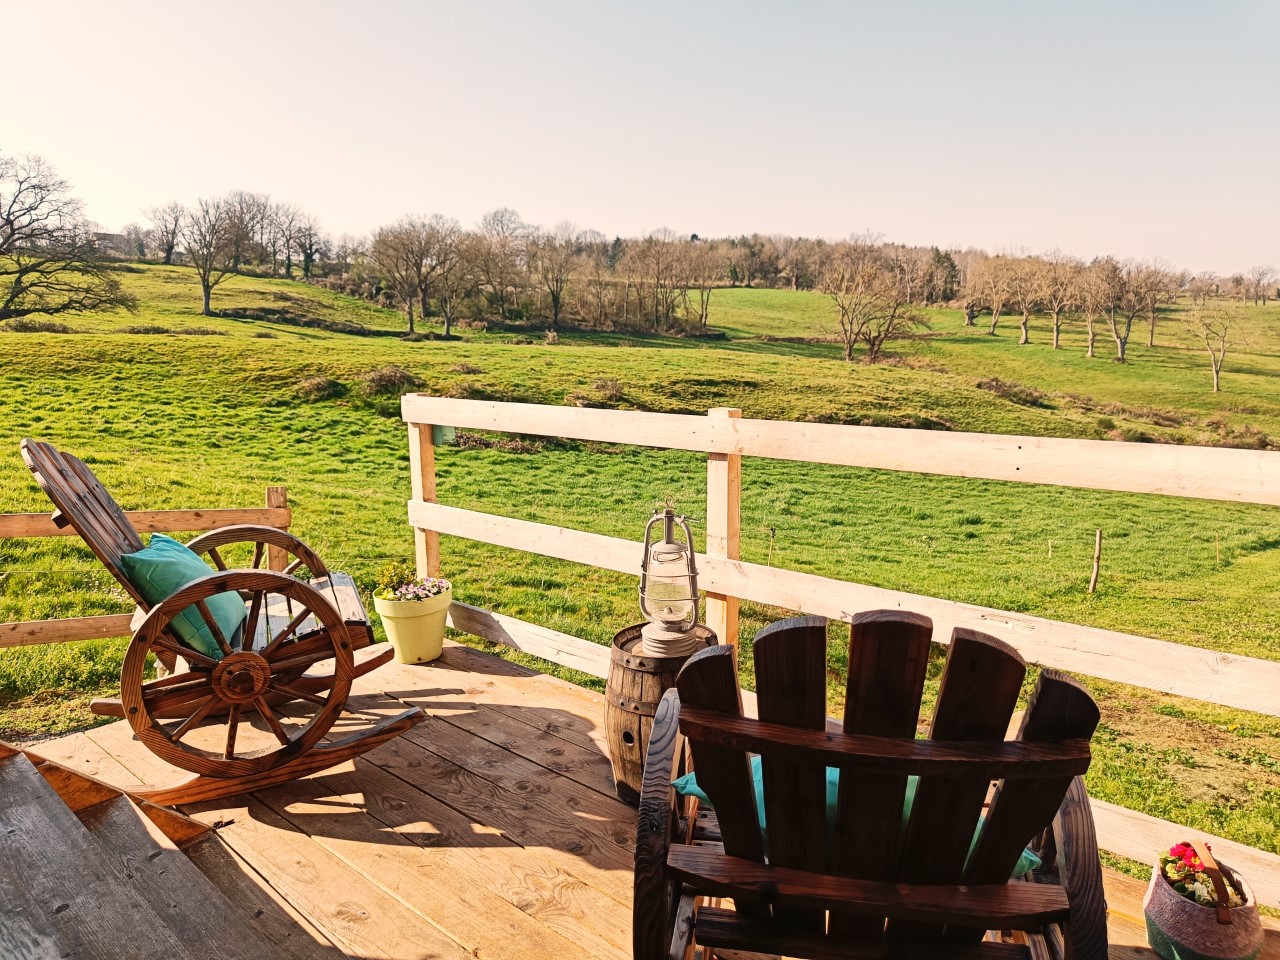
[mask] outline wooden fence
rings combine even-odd
[[[1280,717],[1280,662],[1221,653],[1154,639],[744,562],[739,559],[741,457],[746,456],[953,476],[1280,506],[1280,453],[1260,451],[830,425],[744,419],[736,409],[721,408],[696,416],[450,399],[414,394],[402,398],[402,416],[408,425],[413,496],[407,507],[421,573],[439,575],[441,533],[638,576],[639,542],[442,505],[436,502],[433,425],[692,451],[707,454],[706,552],[697,555],[700,585],[708,591],[707,622],[724,641],[737,643],[739,598],[843,621],[863,610],[900,608],[930,616],[938,640],[947,642],[955,625],[975,628],[1007,640],[1031,663]],[[600,677],[607,673],[609,650],[595,643],[455,601],[449,614],[452,627]],[[1187,829],[1113,805],[1094,802],[1101,845],[1116,853],[1149,863],[1162,838],[1180,839]],[[1280,857],[1220,838],[1209,838],[1216,852],[1251,878],[1260,900],[1280,907]]]
[[[264,507],[244,508],[144,511],[126,511],[126,515],[139,532],[202,532],[240,524],[256,524],[288,529],[292,520],[285,486],[267,486]],[[132,613],[125,614],[0,623],[0,648],[127,636],[131,634]],[[0,538],[37,538],[78,536],[73,527],[58,527],[51,519],[51,513],[34,514],[0,514]],[[283,569],[285,558],[277,548],[271,548],[267,558],[270,569]]]

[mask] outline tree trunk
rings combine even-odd
[[[173,258],[175,249],[173,245],[170,245],[165,248],[164,256],[162,261],[164,265],[172,265]]]
[[[1150,348],[1154,346],[1154,340],[1156,328],[1156,316],[1153,310],[1149,318],[1149,334],[1147,346]]]
[[[1060,322],[1056,313],[1052,321],[1052,349],[1056,350],[1060,349]]]
[[[1220,366],[1217,364],[1213,364],[1213,392],[1216,393],[1220,392]]]
[[[445,339],[450,338],[451,334],[452,316],[451,311],[447,310],[444,313],[444,335]]]
[[[561,306],[561,297],[559,293],[551,292],[552,312],[552,321],[551,328],[554,330],[558,329],[558,325]]]
[[[993,308],[992,315],[992,319],[988,333],[988,335],[994,336],[995,334],[1000,315],[1000,310]]]
[[[202,315],[207,317],[212,316],[211,311],[211,286],[206,282],[202,282],[202,288],[203,300]]]
[[[847,362],[852,362],[853,358],[853,349],[854,345],[852,341],[846,340],[844,346],[844,360]]]
[[[406,313],[408,324],[408,333],[411,335],[415,333],[414,316],[414,305],[412,299],[406,302]]]
[[[1025,345],[1029,343],[1029,313],[1025,310],[1023,310],[1020,326],[1020,336],[1019,345]]]

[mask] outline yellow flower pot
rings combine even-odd
[[[400,663],[411,664],[427,663],[438,658],[442,652],[447,612],[452,600],[451,588],[438,596],[425,600],[397,601],[374,597],[374,606],[381,618],[388,638],[395,651],[395,660]]]

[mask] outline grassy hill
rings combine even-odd
[[[215,318],[198,317],[199,291],[191,270],[138,265],[121,276],[142,303],[140,313],[67,318],[72,333],[0,333],[0,512],[42,511],[49,507],[17,456],[21,436],[45,438],[86,458],[125,507],[235,506],[260,503],[265,484],[288,483],[297,533],[368,586],[385,560],[410,556],[408,458],[392,366],[405,370],[427,391],[457,396],[702,413],[711,406],[739,405],[747,416],[1078,437],[1141,437],[1170,442],[1265,443],[1280,432],[1280,307],[1239,307],[1258,327],[1248,352],[1228,361],[1221,395],[1210,394],[1207,360],[1187,344],[1173,318],[1161,325],[1154,350],[1134,341],[1128,365],[1109,363],[1108,339],[1090,361],[1074,329],[1056,353],[1033,323],[1033,344],[1019,347],[1013,322],[993,337],[962,328],[957,314],[936,310],[931,335],[896,347],[885,365],[846,364],[829,337],[829,304],[817,294],[756,290],[716,291],[711,322],[729,334],[725,342],[566,332],[551,345],[540,334],[462,329],[460,341],[402,341],[402,316],[297,282],[236,278],[214,291]],[[1265,508],[750,460],[744,467],[743,556],[775,565],[1280,660],[1280,510]],[[1090,787],[1099,796],[1275,850],[1280,845],[1280,722],[1095,682],[1105,713]],[[477,437],[439,452],[440,497],[448,503],[622,536],[638,537],[654,501],[670,493],[690,515],[701,516],[705,467],[696,455]],[[602,642],[635,619],[634,579],[446,538],[444,562],[458,598]],[[116,685],[122,642],[102,642],[0,652],[0,737],[90,723],[86,699]],[[77,541],[0,541],[0,615],[5,621],[125,610],[125,598]],[[1085,593],[1095,528],[1103,528],[1107,545],[1099,593]],[[744,633],[783,613],[746,604]],[[832,643],[832,707],[839,705],[842,641]]]

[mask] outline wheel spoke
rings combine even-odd
[[[316,694],[273,680],[270,685],[270,689],[293,698],[308,701],[322,706],[327,704],[327,699]]]
[[[305,670],[317,662],[332,658],[335,654],[334,641],[329,631],[325,630],[321,633],[289,645],[283,648],[271,663],[273,673],[282,674],[294,670]]]
[[[246,651],[251,650],[256,636],[258,621],[264,604],[265,590],[254,591],[246,623],[244,629],[241,650]]]
[[[204,599],[196,600],[195,606],[209,628],[215,641],[225,656],[230,656],[233,651],[224,636],[220,627],[213,616]]]
[[[224,750],[224,759],[231,759],[234,754],[234,750],[240,718],[241,708],[240,704],[231,704],[228,715],[228,730],[225,749]]]
[[[179,716],[184,716],[186,710],[214,692],[210,676],[198,676],[183,683],[157,688],[144,685],[142,695],[144,705],[150,715],[157,718],[163,718],[167,715],[172,715],[177,711]]]
[[[252,561],[250,565],[251,569],[258,569],[264,552],[265,545],[265,541],[255,541],[254,550]]]
[[[226,571],[228,568],[216,547],[211,547],[208,551],[209,556],[219,571]]]
[[[259,712],[282,745],[289,745],[291,741],[287,733],[263,697],[258,697],[253,701]]]
[[[179,725],[179,727],[170,734],[170,739],[176,743],[188,732],[207,716],[210,711],[218,704],[220,698],[211,694],[201,705],[198,709]]]
[[[269,659],[275,651],[289,636],[293,635],[304,620],[311,616],[311,611],[304,607],[302,611],[296,615],[282,631],[276,635],[261,653],[263,657]]]
[[[296,570],[303,565],[303,560],[299,558],[287,565],[283,572],[289,575],[293,575]]]
[[[189,663],[203,665],[211,668],[216,666],[217,661],[186,646],[177,643],[166,636],[158,636],[152,641],[151,646],[153,650],[158,649],[166,650],[184,658]]]

